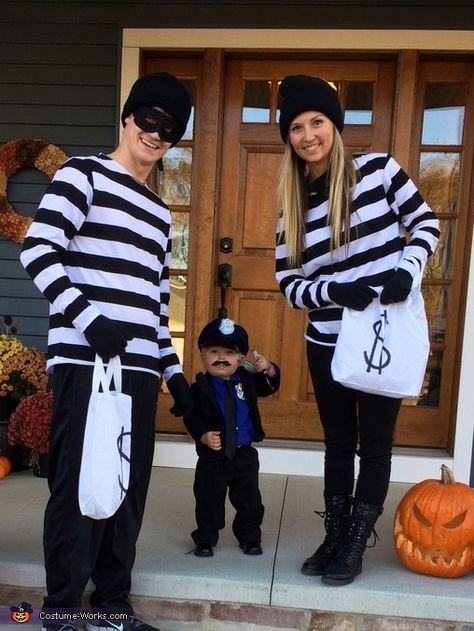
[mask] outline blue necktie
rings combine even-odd
[[[224,452],[226,457],[230,460],[232,460],[236,452],[236,425],[235,412],[234,389],[233,381],[227,380],[224,383],[225,390],[224,405],[224,412],[226,433],[225,440],[225,447]]]

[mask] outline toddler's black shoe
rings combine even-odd
[[[262,548],[260,543],[258,542],[251,541],[251,542],[240,543],[239,546],[242,550],[244,554],[251,555],[261,555],[263,552]]]
[[[214,553],[211,545],[203,543],[201,544],[197,544],[195,549],[194,552],[195,555],[201,557],[210,557],[214,555]]]

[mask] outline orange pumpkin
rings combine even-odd
[[[454,481],[453,473],[443,464],[441,470],[441,480],[427,479],[413,486],[402,499],[396,511],[394,523],[394,542],[396,551],[402,564],[410,570],[417,573],[446,578],[454,578],[462,576],[474,569],[474,490],[465,484]]]
[[[5,456],[0,456],[0,479],[1,479],[9,474],[11,470],[11,462],[9,458]]]

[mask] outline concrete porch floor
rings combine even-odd
[[[300,574],[301,561],[314,550],[323,535],[323,521],[312,512],[322,508],[322,479],[313,477],[261,474],[261,491],[266,510],[263,528],[263,556],[249,557],[242,554],[233,537],[230,525],[234,511],[229,504],[227,524],[212,558],[200,558],[188,553],[194,548],[189,534],[194,527],[193,470],[154,467],[144,522],[139,540],[131,593],[137,596],[253,604],[266,606],[379,615],[405,618],[474,623],[474,572],[460,579],[440,579],[411,573],[399,563],[392,542],[392,523],[396,506],[411,485],[399,483],[391,484],[384,512],[377,525],[380,542],[364,554],[364,572],[348,587],[331,587],[323,585],[319,578]],[[0,531],[0,585],[21,586],[25,588],[43,588],[45,583],[42,555],[42,519],[48,492],[46,480],[33,477],[31,470],[12,473],[0,482],[0,501],[2,520]],[[197,629],[206,627],[170,626],[169,629]]]

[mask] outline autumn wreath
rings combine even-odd
[[[27,167],[35,168],[45,173],[51,179],[61,164],[67,159],[67,155],[60,149],[44,140],[29,138],[22,138],[9,141],[0,147],[0,233],[21,244],[33,219],[16,213],[6,198],[8,178],[19,169]]]

